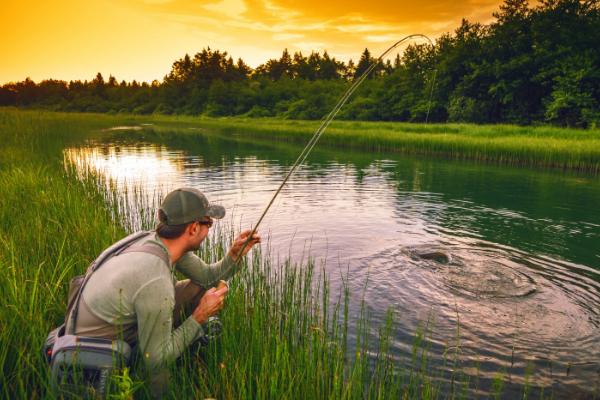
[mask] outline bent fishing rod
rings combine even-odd
[[[236,264],[242,258],[241,255],[252,240],[253,235],[257,232],[258,228],[284,186],[297,169],[306,159],[315,146],[319,139],[338,113],[354,92],[368,76],[383,60],[385,56],[398,46],[406,41],[416,38],[422,38],[427,40],[432,47],[433,45],[432,39],[422,34],[413,34],[403,38],[395,43],[386,50],[358,77],[341,97],[338,101],[335,106],[323,120],[320,125],[302,151],[295,161],[272,197],[237,255]],[[434,81],[432,84],[426,119],[427,120],[429,116],[429,110]],[[433,79],[435,82],[435,72]]]

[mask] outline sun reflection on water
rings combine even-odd
[[[172,151],[163,146],[151,144],[140,146],[113,146],[109,145],[72,148],[65,149],[64,154],[65,160],[74,165],[78,173],[83,174],[89,171],[93,171],[106,180],[107,184],[112,181],[119,188],[129,185],[142,185],[146,188],[153,189],[160,187],[168,189],[172,177],[183,173],[185,169],[183,157],[183,153],[179,151]]]

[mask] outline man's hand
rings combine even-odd
[[[245,248],[242,255],[240,253],[246,241],[248,240],[249,236],[252,232],[252,230],[246,230],[241,233],[234,241],[229,251],[229,254],[235,262],[240,257],[245,256],[252,247],[256,244],[261,242],[261,238],[259,234],[255,233],[250,240],[248,244]]]
[[[207,322],[208,318],[218,313],[223,308],[225,295],[228,293],[228,287],[225,285],[219,289],[213,288],[209,289],[202,297],[198,305],[193,312],[192,316],[199,324],[203,324]]]

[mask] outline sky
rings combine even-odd
[[[373,1],[357,0],[332,1],[316,0],[19,0],[0,0],[0,84],[30,78],[37,82],[43,79],[90,80],[100,71],[106,79],[111,74],[118,79],[144,81],[161,80],[170,70],[172,63],[187,53],[192,55],[206,47],[226,51],[235,59],[241,57],[248,65],[255,67],[271,58],[279,58],[285,47],[292,53],[300,50],[307,56],[311,50],[327,52],[341,61],[357,60],[366,46],[376,56],[402,37],[415,33],[422,33],[434,39],[443,33],[455,31],[463,17],[473,22],[490,23],[502,0],[438,0],[416,1],[394,0]]]

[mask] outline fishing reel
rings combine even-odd
[[[206,346],[212,341],[220,337],[222,332],[222,324],[220,320],[217,316],[212,316],[208,318],[206,323],[202,326],[205,334],[198,339],[200,346]],[[220,280],[216,286],[217,290],[219,290],[225,287],[228,287],[228,283],[224,280]]]
[[[216,340],[221,336],[222,330],[222,323],[220,319],[216,316],[211,316],[208,320],[203,326],[204,334],[198,340],[201,346],[206,346],[212,341]]]

